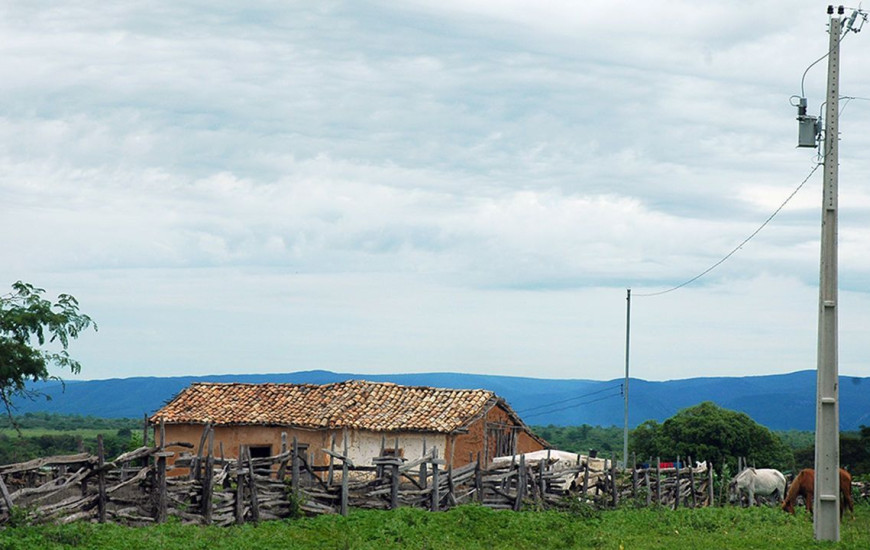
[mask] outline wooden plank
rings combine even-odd
[[[352,460],[347,456],[340,453],[336,453],[333,451],[325,448],[321,451],[328,455],[341,460],[346,463],[349,467],[354,468],[355,466]],[[374,471],[374,468],[368,468],[369,470]],[[314,469],[317,470],[317,468]]]
[[[96,462],[96,458],[88,453],[79,453],[72,455],[66,455],[54,456],[43,458],[37,458],[26,462],[0,466],[0,474],[8,474],[36,470],[46,466],[65,465],[85,463],[92,464]]]

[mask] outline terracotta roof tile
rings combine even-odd
[[[390,383],[377,383],[362,381],[349,381],[324,385],[283,384],[196,383],[185,389],[150,418],[154,423],[162,419],[167,423],[259,424],[293,426],[307,428],[351,428],[378,431],[410,430],[417,431],[450,432],[467,426],[472,420],[500,400],[493,392],[486,390],[464,390],[403,386]]]

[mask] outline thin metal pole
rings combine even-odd
[[[839,446],[837,301],[838,297],[837,248],[838,154],[839,47],[841,35],[841,15],[831,15],[829,24],[830,42],[826,107],[824,172],[820,274],[817,378],[815,446],[814,536],[816,540],[839,541]]]
[[[624,397],[624,419],[623,460],[626,467],[627,467],[628,450],[629,404],[628,398],[629,394],[629,368],[630,346],[630,322],[631,300],[631,288],[627,289],[626,330],[625,357],[625,377],[623,389]]]

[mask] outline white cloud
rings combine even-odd
[[[815,161],[812,151],[796,150],[795,110],[789,103],[807,66],[827,49],[824,6],[771,0],[750,4],[664,2],[439,2],[383,3],[114,3],[85,2],[4,5],[0,19],[0,199],[0,232],[17,237],[0,241],[0,280],[24,280],[77,295],[85,308],[94,303],[102,332],[83,343],[87,376],[310,368],[365,371],[456,370],[542,376],[610,377],[611,365],[621,363],[623,290],[658,291],[682,283],[712,265],[754,231],[806,176]],[[812,367],[815,306],[810,296],[818,278],[819,172],[759,236],[702,280],[665,298],[647,298],[657,316],[636,333],[648,378],[786,371]],[[841,271],[848,298],[862,303],[866,283],[867,135],[870,101],[845,101],[841,129]],[[847,96],[870,97],[864,35],[843,41],[842,89]],[[841,322],[848,374],[868,374],[850,319]],[[812,106],[823,99],[824,63],[808,73],[805,87]],[[750,311],[760,300],[767,304],[762,318]]]

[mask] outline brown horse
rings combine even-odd
[[[783,510],[789,513],[794,513],[794,507],[798,496],[802,496],[805,502],[806,508],[811,515],[813,511],[814,487],[814,469],[805,469],[800,471],[793,481],[788,490],[786,497],[781,506]],[[841,496],[840,515],[841,519],[846,508],[852,513],[854,509],[851,491],[851,475],[845,470],[840,468],[839,472],[840,476],[840,490]]]

